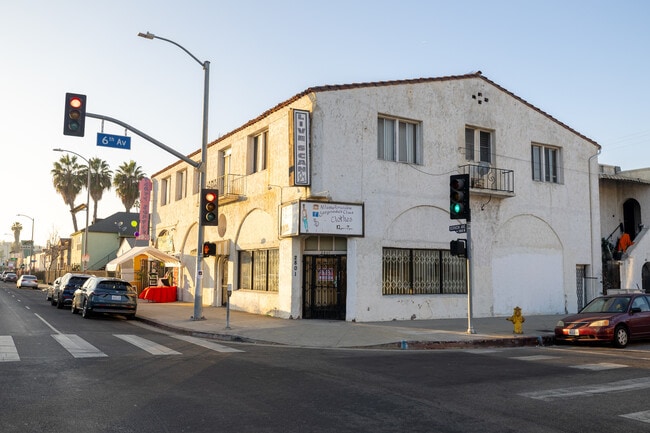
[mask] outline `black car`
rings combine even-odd
[[[128,282],[118,278],[93,276],[87,279],[83,285],[75,291],[71,307],[72,313],[74,314],[81,310],[82,317],[87,318],[96,313],[107,313],[124,315],[128,319],[132,319],[135,317],[137,308],[137,293],[134,287]]]
[[[82,286],[84,282],[92,276],[88,274],[68,273],[61,277],[59,284],[53,287],[53,292],[51,302],[52,305],[60,309],[65,307],[71,305],[75,290]]]

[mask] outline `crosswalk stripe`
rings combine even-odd
[[[20,361],[20,358],[13,340],[12,336],[0,336],[0,362]]]
[[[572,368],[589,370],[594,371],[600,371],[614,369],[622,368],[626,368],[628,366],[622,364],[608,363],[604,362],[604,363],[577,365],[571,366]]]
[[[70,354],[76,358],[106,357],[107,355],[77,335],[69,334],[70,335],[62,334],[53,334],[52,337],[67,350]]]
[[[558,358],[557,356],[539,355],[530,355],[532,356],[512,357],[510,358],[512,359],[526,361],[537,361],[554,359]]]
[[[622,417],[639,421],[650,424],[650,410],[646,411],[644,411],[627,414],[619,415]]]
[[[518,394],[524,397],[546,401],[551,401],[555,399],[590,396],[598,394],[603,394],[611,392],[617,392],[641,390],[650,388],[650,377],[638,378],[601,384],[553,389],[541,391],[536,391]]]
[[[180,335],[170,335],[174,338],[178,339],[198,345],[208,349],[213,350],[219,352],[244,352],[241,350],[235,349],[230,347],[224,346],[220,344],[194,337],[190,336]]]
[[[181,353],[159,344],[135,335],[119,334],[114,334],[114,336],[125,341],[134,345],[144,350],[153,355],[180,355]]]

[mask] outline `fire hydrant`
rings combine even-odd
[[[518,306],[516,306],[513,311],[513,315],[505,319],[511,321],[514,327],[513,334],[523,334],[522,324],[525,320],[524,316],[521,313],[521,308]]]

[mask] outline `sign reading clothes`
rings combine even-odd
[[[293,132],[292,136],[293,140],[294,156],[294,186],[309,186],[311,182],[310,169],[310,112],[301,110],[293,110]]]
[[[308,201],[298,201],[282,207],[281,216],[281,236],[287,236],[308,234],[346,236],[364,236],[364,208],[362,204]]]

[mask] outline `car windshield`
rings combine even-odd
[[[24,274],[23,279],[30,279],[34,280],[37,278],[34,276],[29,275],[25,275]]]
[[[98,283],[97,288],[98,289],[103,290],[107,290],[126,291],[131,287],[129,283],[118,281],[106,281]]]
[[[626,312],[630,301],[631,297],[605,297],[595,299],[584,308],[580,313],[617,313]]]

